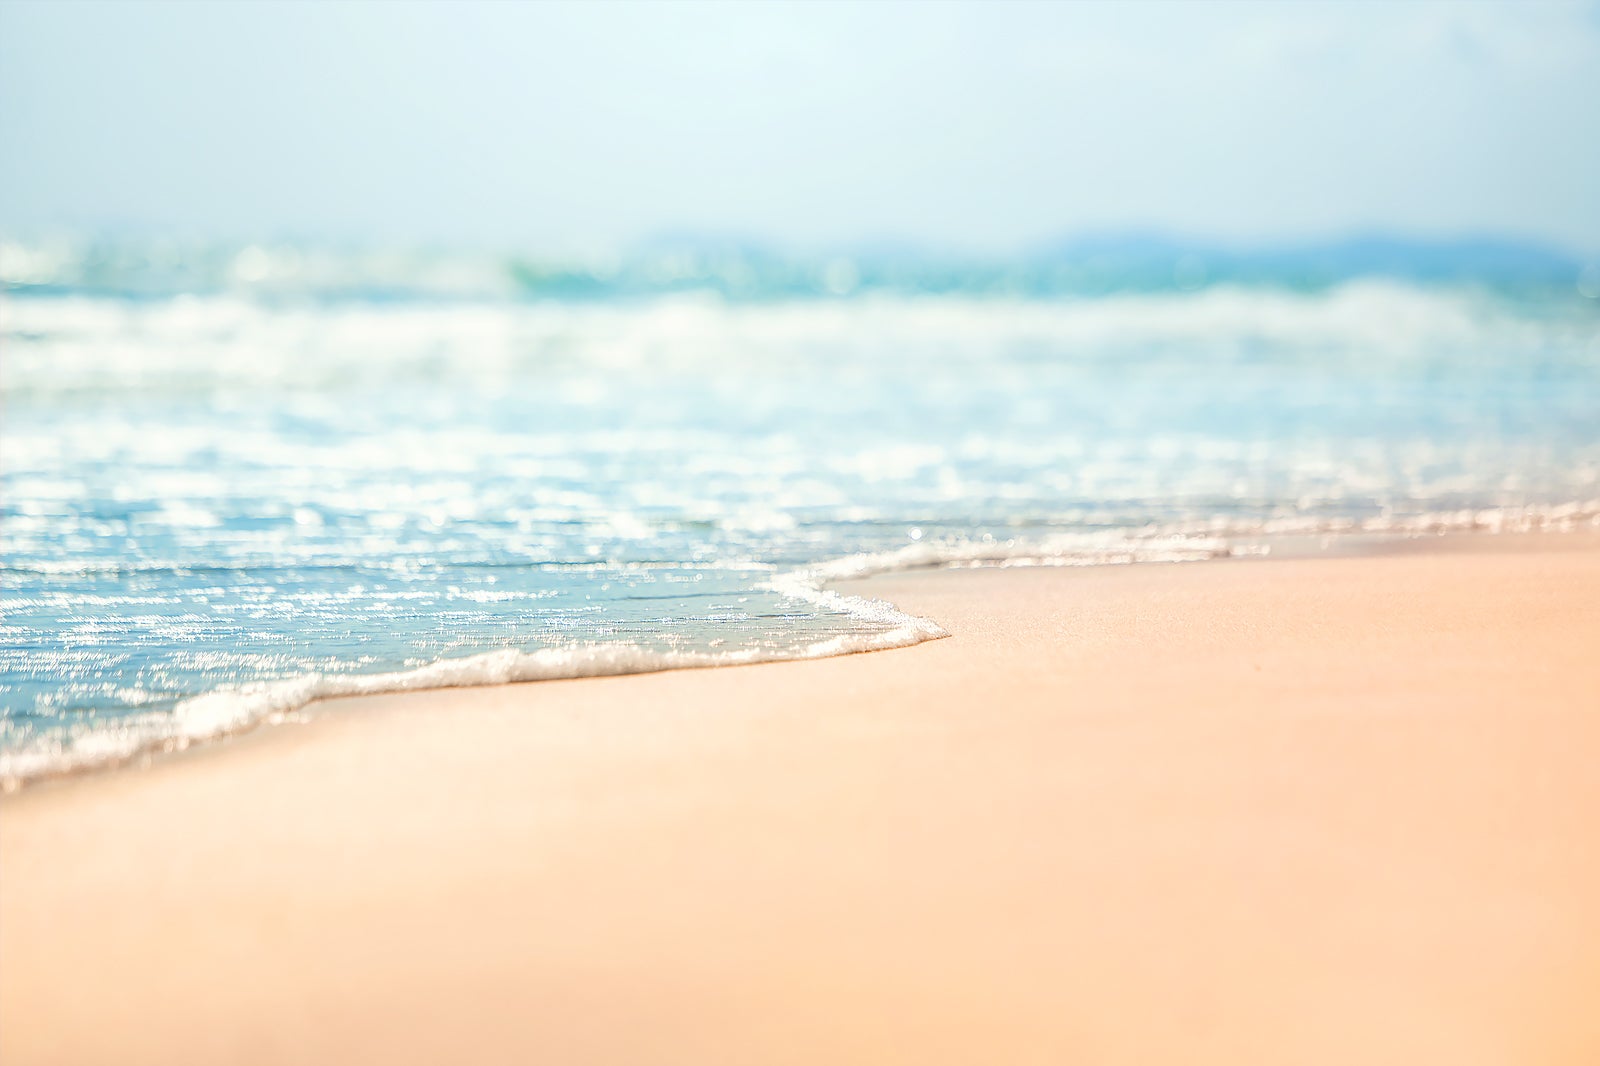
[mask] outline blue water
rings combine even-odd
[[[1274,532],[1589,524],[1600,507],[1600,304],[1566,285],[1510,290],[1462,282],[1356,278],[1311,288],[1256,282],[1116,294],[861,291],[737,300],[715,290],[532,300],[513,294],[362,296],[224,291],[195,296],[14,289],[1,305],[0,777],[15,780],[237,729],[328,694],[800,657],[906,644],[939,635],[937,624],[819,588],[828,575],[946,562],[1206,558]]]

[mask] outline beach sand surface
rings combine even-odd
[[[294,723],[127,769],[32,786],[0,803],[0,1063],[512,1062],[561,1064],[1392,1063],[1592,1064],[1600,1061],[1600,537],[1554,535],[1431,539],[1372,554],[1160,565],[909,573],[846,586],[939,620],[953,636],[909,649],[807,662],[330,701]]]

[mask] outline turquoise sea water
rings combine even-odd
[[[911,643],[940,634],[936,624],[820,588],[827,575],[940,563],[1201,558],[1238,549],[1271,532],[1590,524],[1600,507],[1600,305],[1570,284],[1505,288],[1462,279],[1353,277],[1310,286],[1264,278],[1103,291],[994,292],[992,286],[869,286],[856,266],[828,264],[818,291],[735,295],[716,287],[547,295],[440,288],[398,293],[212,287],[199,293],[109,291],[93,284],[14,285],[1,304],[0,776],[12,781],[234,730],[328,694],[809,656]]]

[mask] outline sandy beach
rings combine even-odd
[[[1372,554],[1119,567],[950,571],[884,577],[846,587],[939,620],[953,636],[909,649],[807,662],[345,700],[314,707],[307,723],[271,728],[140,767],[43,784],[0,803],[0,1061],[7,1063],[529,1062],[559,1064],[960,1063],[1596,1063],[1600,1049],[1600,536],[1554,535],[1421,540]]]

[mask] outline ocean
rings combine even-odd
[[[277,721],[322,696],[811,657],[911,644],[943,635],[936,622],[826,589],[828,579],[914,566],[1173,562],[1266,550],[1273,535],[1591,527],[1600,513],[1600,303],[1591,277],[1448,269],[1449,255],[1321,273],[1307,256],[1212,263],[1193,253],[1026,268],[907,268],[900,260],[700,261],[667,254],[557,271],[501,260],[340,254],[281,248],[97,253],[13,244],[0,268],[0,777],[8,785]]]

